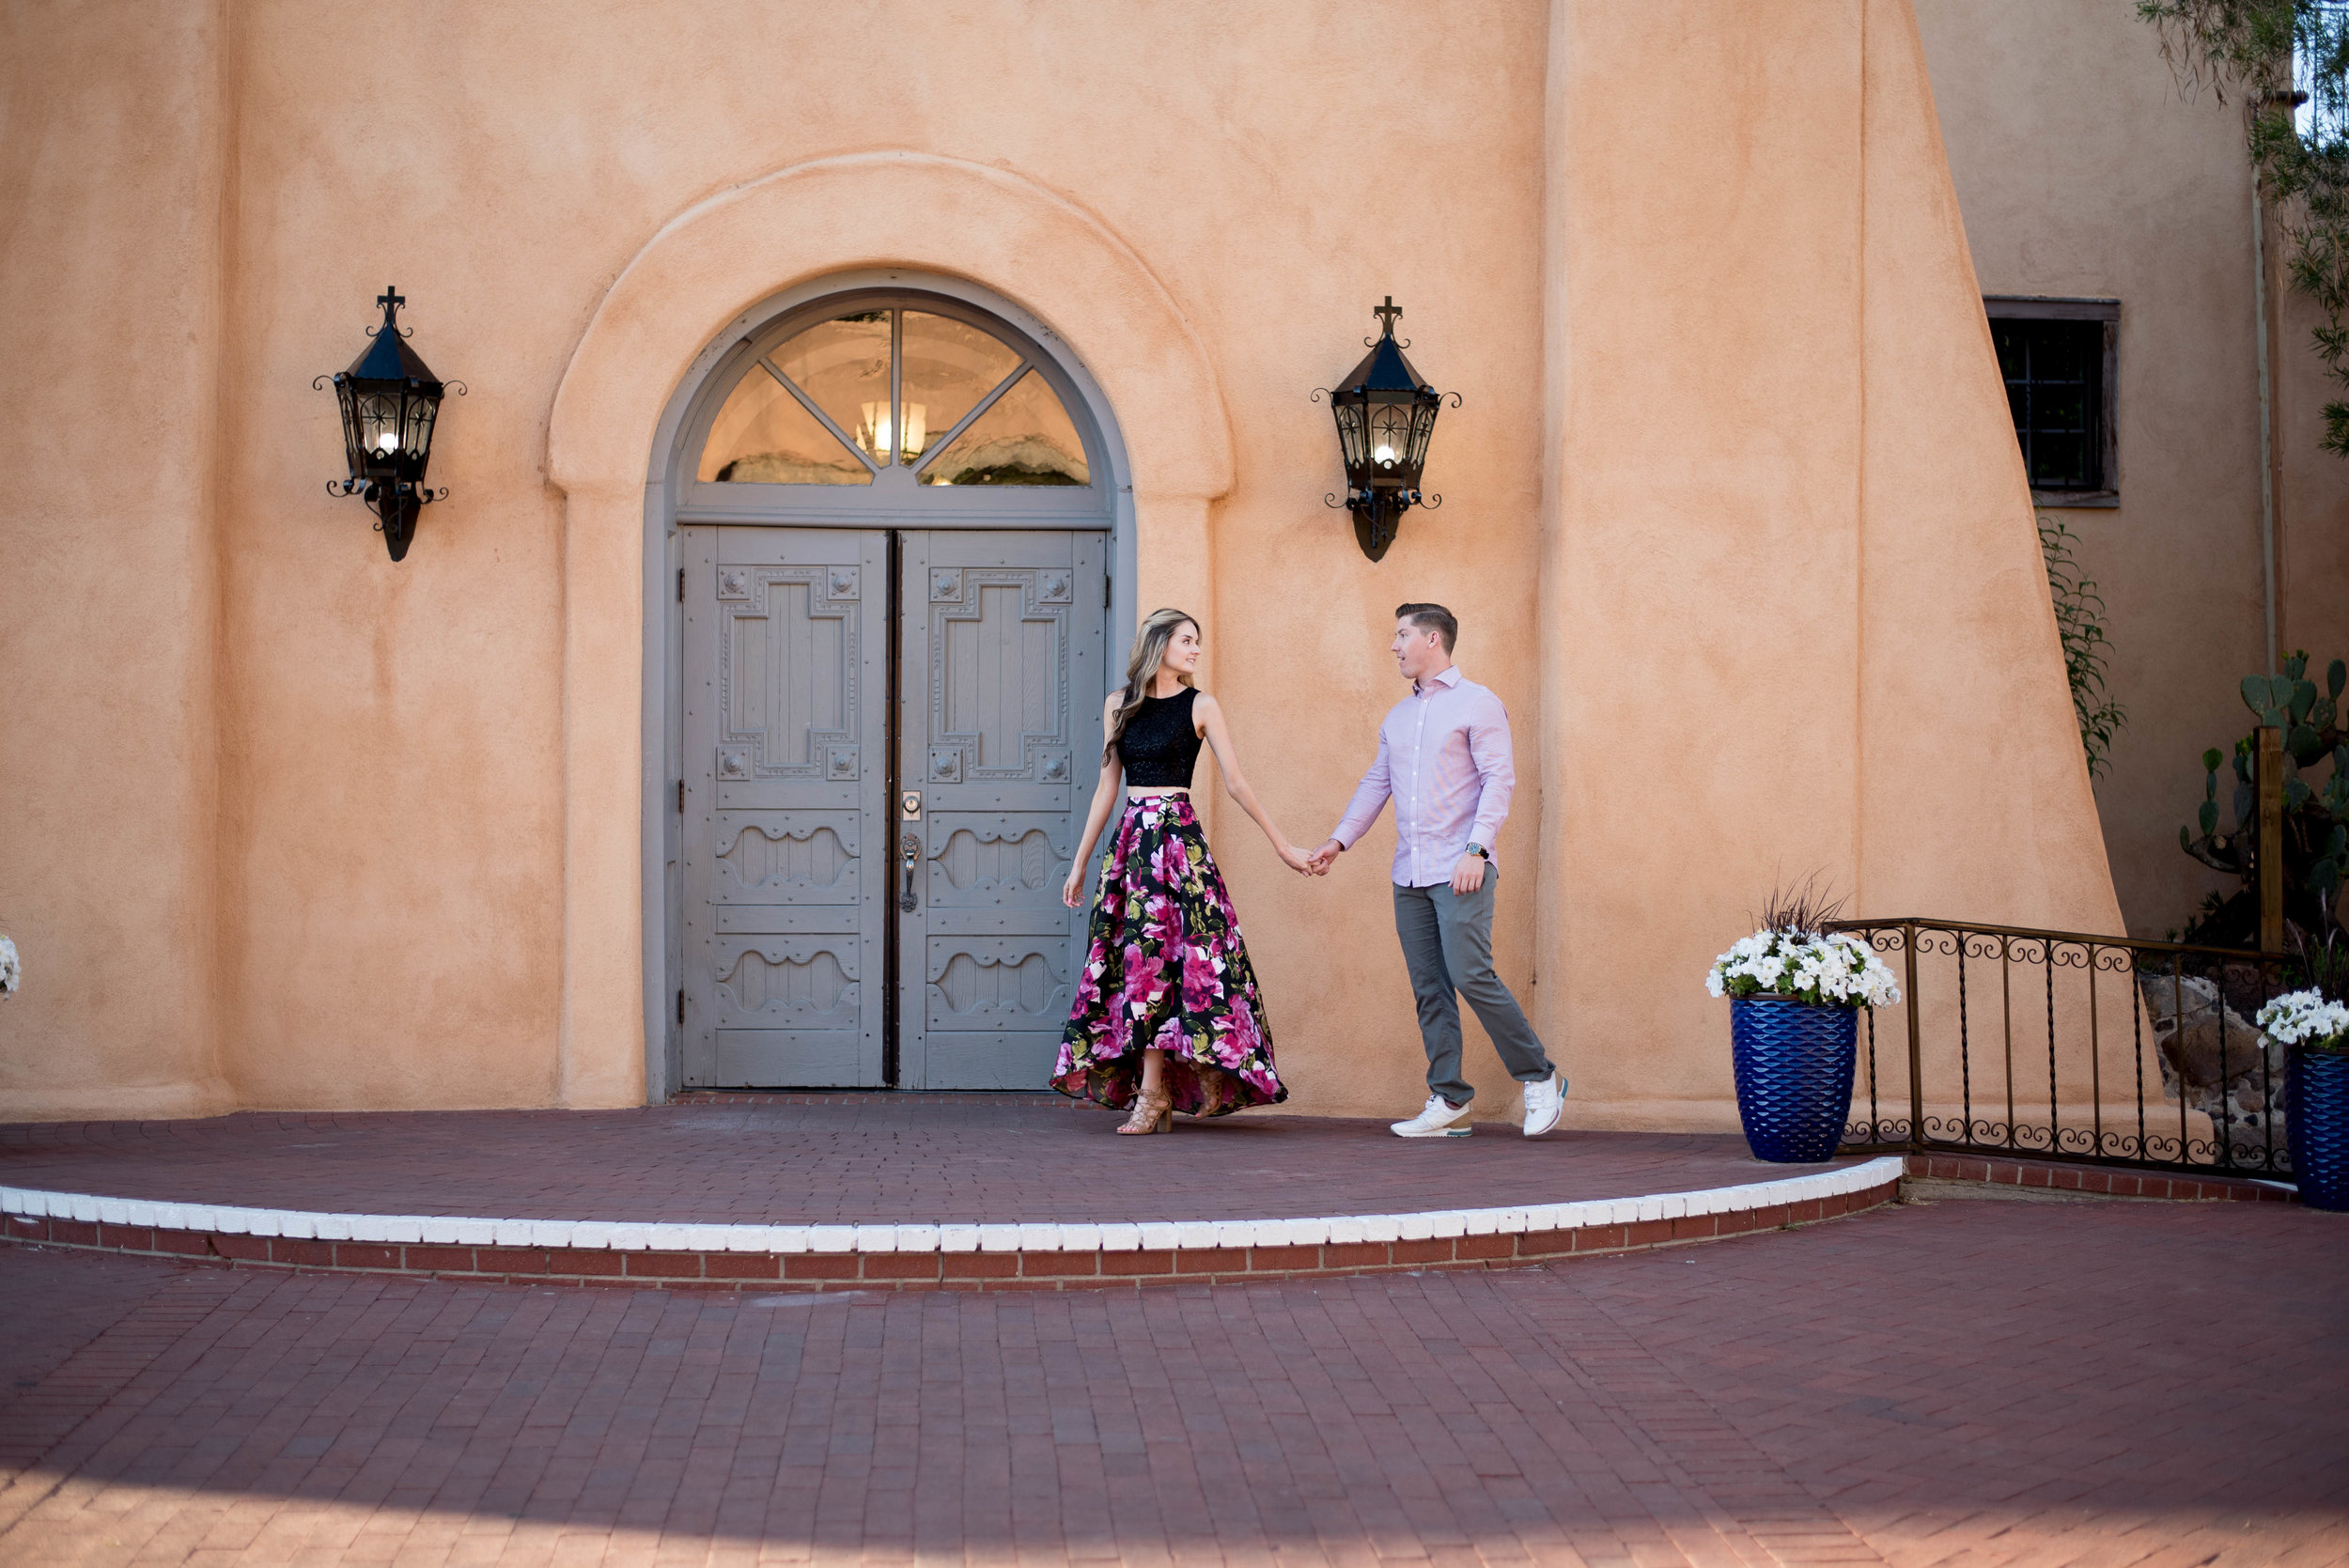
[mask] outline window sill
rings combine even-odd
[[[2121,505],[2117,490],[2074,491],[2045,491],[2035,489],[2030,493],[2034,508],[2116,508]]]

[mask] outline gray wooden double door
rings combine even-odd
[[[1094,532],[865,530],[694,525],[683,530],[682,1073],[687,1087],[1042,1088],[1050,1073],[1081,955],[1085,915],[1059,902],[1097,773],[1105,679],[1107,536]]]

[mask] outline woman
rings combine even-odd
[[[1202,741],[1213,748],[1229,797],[1259,825],[1286,865],[1305,874],[1309,858],[1277,831],[1239,771],[1224,714],[1216,701],[1191,684],[1203,648],[1197,622],[1179,610],[1160,609],[1147,617],[1137,637],[1124,688],[1107,698],[1101,773],[1076,859],[1064,888],[1064,904],[1078,908],[1083,875],[1125,784],[1123,808],[1107,855],[1090,926],[1090,946],[1051,1084],[1063,1094],[1132,1110],[1120,1134],[1171,1131],[1173,1108],[1203,1117],[1283,1100],[1259,991],[1227,893],[1188,796]]]

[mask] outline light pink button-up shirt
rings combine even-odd
[[[1469,842],[1489,850],[1504,820],[1514,788],[1512,748],[1505,707],[1490,690],[1467,680],[1456,666],[1421,682],[1382,721],[1376,760],[1361,783],[1332,837],[1349,850],[1372,825],[1390,798],[1394,801],[1398,837],[1392,879],[1400,886],[1423,887],[1448,882]]]

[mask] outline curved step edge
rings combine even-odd
[[[1352,1274],[1408,1268],[1515,1266],[1571,1255],[1679,1244],[1815,1222],[1895,1201],[1905,1162],[1888,1156],[1786,1179],[1691,1191],[1545,1204],[1292,1219],[1179,1221],[811,1225],[694,1224],[337,1213],[173,1203],[0,1186],[0,1234],[14,1241],[244,1265],[419,1275],[455,1281],[743,1289],[1070,1288]]]

